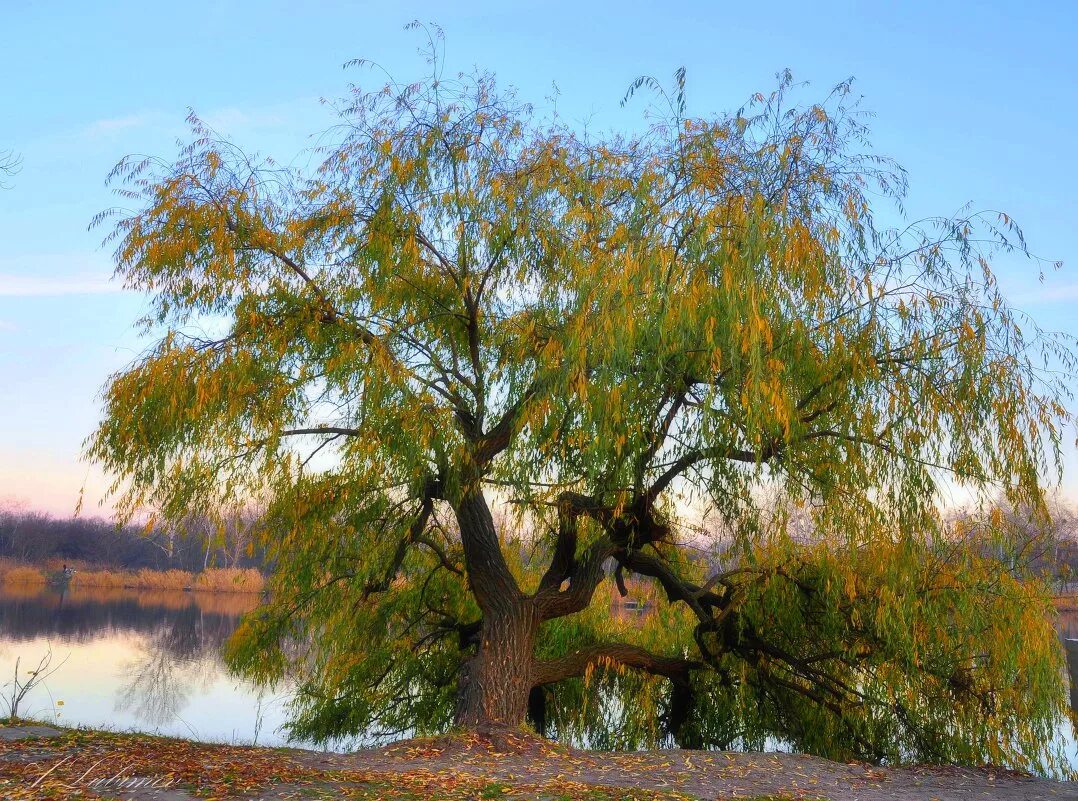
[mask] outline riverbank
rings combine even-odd
[[[526,799],[536,801],[690,801],[694,799],[754,799],[761,801],[812,799],[835,801],[929,801],[933,799],[996,799],[1000,801],[1059,801],[1078,798],[1078,783],[1055,782],[1005,771],[931,767],[883,768],[860,764],[843,764],[801,755],[674,751],[611,753],[573,750],[530,735],[502,733],[493,738],[472,734],[404,741],[385,748],[338,754],[299,750],[216,745],[142,735],[42,727],[0,727],[0,796],[6,799],[115,798],[193,801],[197,798],[320,799],[350,798],[359,801],[462,801],[474,799]],[[142,780],[142,789],[132,789],[134,780]]]
[[[1057,611],[1064,612],[1069,612],[1078,611],[1078,593],[1067,593],[1057,595],[1053,598],[1054,604]]]
[[[251,568],[209,568],[197,573],[178,570],[161,570],[143,569],[136,571],[91,567],[73,567],[71,574],[65,574],[63,565],[38,566],[0,560],[0,584],[5,586],[32,587],[60,583],[72,588],[91,588],[256,593],[264,591],[265,579],[258,570]]]

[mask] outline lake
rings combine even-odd
[[[32,670],[51,648],[54,665],[65,660],[56,672],[26,697],[19,711],[22,716],[121,731],[131,730],[217,742],[284,746],[288,741],[282,727],[288,718],[289,687],[265,692],[229,674],[220,657],[221,646],[238,625],[240,616],[258,603],[258,595],[81,588],[63,593],[47,588],[0,587],[0,686],[12,681],[16,659],[20,659],[22,671]],[[1059,629],[1067,650],[1072,706],[1078,712],[1078,611],[1061,614]],[[1078,768],[1078,745],[1068,740],[1070,764]],[[335,750],[349,750],[359,743],[353,739],[330,745]],[[0,700],[0,712],[6,713],[6,701]],[[293,742],[298,746],[314,747],[311,743]]]
[[[288,687],[267,693],[228,673],[220,656],[221,646],[238,625],[240,616],[258,603],[258,595],[81,588],[63,593],[47,588],[0,588],[0,685],[11,682],[17,657],[23,670],[32,670],[51,648],[54,664],[67,660],[42,686],[33,689],[20,707],[20,715],[72,725],[139,731],[218,742],[281,745],[287,741],[281,727],[287,720]]]

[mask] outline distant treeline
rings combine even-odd
[[[1049,580],[1059,591],[1072,592],[1078,582],[1078,511],[1073,504],[1056,500],[1049,503],[1051,519],[1047,524],[1034,522],[1028,510],[1016,509],[1001,502],[986,510],[976,513],[966,510],[955,511],[950,516],[952,524],[960,524],[955,528],[964,536],[978,543],[984,555],[996,559],[1007,569],[1017,575],[1033,575]]]
[[[129,571],[145,570],[201,572],[209,568],[254,568],[265,574],[272,569],[261,550],[254,543],[254,535],[260,523],[256,512],[234,513],[223,525],[193,516],[175,523],[159,523],[150,528],[140,525],[118,526],[102,518],[56,518],[40,513],[0,508],[0,558],[30,564],[61,563],[94,565]],[[998,559],[1006,568],[1017,573],[1032,573],[1050,579],[1066,592],[1078,587],[1078,509],[1068,503],[1052,503],[1052,524],[1047,528],[1030,523],[1027,514],[1000,504],[993,510],[974,511],[955,509],[948,515],[952,525],[961,521],[962,536],[980,541],[985,555]],[[796,536],[812,540],[812,525],[801,512],[791,515],[787,523]],[[696,555],[722,565],[721,543],[729,538],[731,532],[713,532],[715,553]],[[987,532],[989,528],[1009,532],[1001,540]],[[995,525],[985,525],[990,518]]]
[[[149,531],[143,526],[131,525],[120,527],[109,521],[98,518],[76,518],[60,519],[39,513],[0,508],[0,557],[24,563],[41,564],[48,562],[86,563],[133,571],[142,569],[198,572],[213,567],[266,569],[264,556],[252,543],[252,536],[258,523],[254,515],[236,514],[220,527],[211,521],[193,518],[174,524],[153,526]]]

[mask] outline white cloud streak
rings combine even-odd
[[[94,275],[72,276],[28,276],[0,274],[0,297],[47,297],[52,296],[109,294],[121,292],[123,288],[119,282],[110,280],[108,276]]]
[[[1010,298],[1011,302],[1018,305],[1029,305],[1034,306],[1054,304],[1078,300],[1078,283],[1071,283],[1058,286],[1042,287],[1036,290],[1014,293]]]
[[[160,123],[165,116],[158,112],[140,112],[114,118],[103,119],[92,122],[81,132],[84,136],[94,137],[111,135],[125,130],[139,128]]]

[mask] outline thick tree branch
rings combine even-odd
[[[542,619],[547,620],[565,616],[581,611],[589,606],[595,592],[605,575],[603,568],[604,563],[616,550],[616,546],[609,536],[603,536],[592,544],[575,564],[566,590],[559,591],[560,582],[540,587],[535,596]]]
[[[533,675],[533,684],[544,685],[584,675],[589,668],[608,662],[656,675],[660,675],[679,682],[687,682],[691,671],[703,668],[703,663],[678,657],[669,657],[655,654],[641,647],[625,644],[614,643],[596,645],[578,650],[557,659],[536,662]]]
[[[539,392],[541,388],[540,382],[536,378],[514,403],[505,411],[494,425],[485,434],[480,442],[476,458],[477,463],[482,466],[489,464],[492,459],[507,448],[511,442],[513,433],[522,413],[529,403]]]
[[[769,461],[779,452],[782,444],[772,443],[756,451],[752,451],[730,447],[702,448],[691,450],[672,463],[655,481],[646,492],[646,497],[650,502],[656,498],[679,476],[690,468],[703,462],[721,459],[733,460],[750,464],[758,464]]]
[[[504,611],[518,604],[522,598],[521,590],[505,559],[489,507],[481,489],[477,486],[465,491],[460,500],[454,503],[454,510],[460,530],[469,585],[484,616]]]
[[[551,563],[538,584],[540,592],[561,586],[562,582],[572,575],[576,562],[575,558],[578,538],[578,513],[568,502],[558,502],[558,525],[557,538]]]
[[[621,565],[635,573],[657,579],[664,590],[670,602],[683,602],[691,608],[700,620],[705,621],[713,619],[709,610],[725,608],[726,602],[723,597],[681,578],[662,558],[638,550],[621,553],[616,553],[615,557]]]

